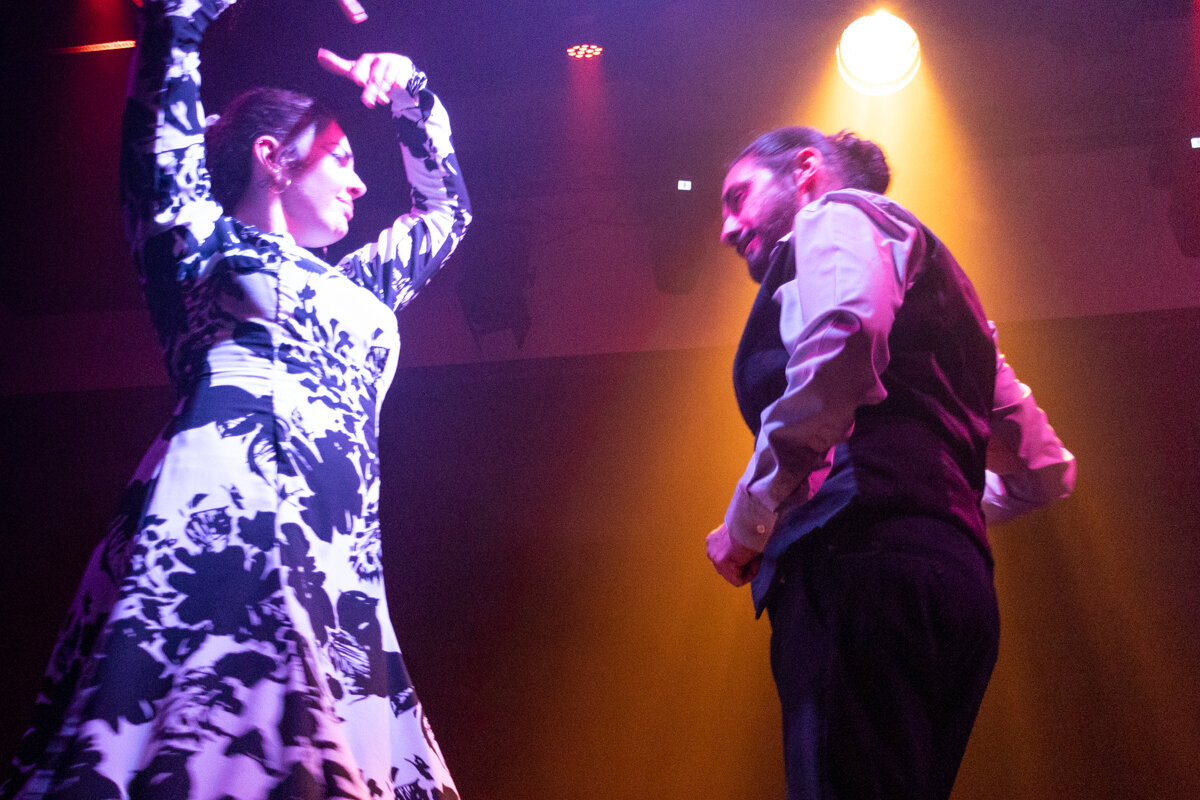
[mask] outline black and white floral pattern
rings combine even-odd
[[[376,436],[379,404],[395,372],[399,338],[393,310],[411,299],[452,252],[469,222],[469,206],[451,146],[446,111],[420,80],[409,83],[415,93],[393,100],[392,112],[413,193],[412,209],[374,241],[332,268],[283,235],[266,235],[227,216],[211,199],[204,155],[197,49],[205,28],[230,2],[221,0],[145,0],[143,28],[123,126],[122,187],[128,234],[180,405],[126,490],[113,524],[93,556],[49,666],[31,723],[0,796],[59,800],[329,798],[428,800],[458,796],[406,672],[389,617],[381,573]]]

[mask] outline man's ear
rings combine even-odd
[[[793,177],[798,193],[802,196],[808,191],[812,190],[816,183],[817,176],[824,164],[824,157],[819,149],[812,147],[805,147],[797,153],[793,173]]]

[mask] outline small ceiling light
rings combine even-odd
[[[692,181],[685,179],[679,179],[677,182],[677,189],[680,191],[692,191]]]
[[[873,14],[857,19],[846,28],[837,47],[837,65],[843,78],[855,91],[870,95],[884,95],[894,93],[905,87],[915,76],[920,66],[920,47],[916,33],[906,22],[882,9]]]
[[[589,59],[596,58],[602,53],[603,49],[600,45],[592,44],[580,44],[567,48],[567,56],[576,59]]]
[[[1200,137],[1191,137],[1190,142],[1192,149],[1200,149]]]

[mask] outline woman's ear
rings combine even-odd
[[[261,180],[274,192],[278,193],[284,190],[291,182],[287,167],[281,160],[282,148],[278,139],[270,135],[261,135],[252,144],[253,171],[259,175]]]
[[[254,140],[252,147],[252,155],[255,162],[274,178],[282,180],[283,165],[279,163],[280,143],[278,139],[270,135],[263,135]]]

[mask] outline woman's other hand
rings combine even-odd
[[[343,12],[350,21],[355,24],[363,22],[367,19],[367,15],[362,5],[356,0],[338,0],[338,3]]]
[[[391,92],[396,89],[405,90],[416,71],[412,61],[407,57],[392,53],[365,53],[353,62],[323,48],[318,50],[318,61],[329,72],[349,78],[363,88],[361,98],[364,105],[370,107],[390,101]]]

